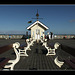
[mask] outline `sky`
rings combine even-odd
[[[26,31],[28,31],[26,28],[30,25],[36,21],[36,19],[32,19],[32,18],[36,18],[37,9],[38,9],[39,17],[39,18],[43,18],[44,19],[39,19],[39,21],[40,21],[48,27],[50,28],[45,32],[53,32],[55,34],[75,34],[75,7],[74,3],[73,5],[69,4],[71,5],[51,5],[53,4],[49,5],[51,4],[46,5],[45,3],[45,5],[43,4],[44,5],[39,4],[29,5],[21,4],[23,5],[15,4],[16,5],[12,4],[12,5],[7,4],[5,5],[0,5],[0,34],[26,34]],[[32,20],[32,23],[29,24],[28,21],[29,21]],[[30,31],[29,32],[30,34]]]

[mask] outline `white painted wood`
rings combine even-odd
[[[51,55],[56,55],[55,51],[59,46],[60,45],[57,41],[54,45],[54,49],[49,48],[45,48],[49,51],[48,52],[46,55],[46,56]],[[47,46],[46,44],[45,46]]]
[[[54,62],[57,66],[61,68],[61,66],[65,63],[63,62],[58,60],[58,55],[54,60]]]
[[[26,46],[28,47],[24,47],[24,50],[18,49],[20,45],[20,43],[18,42],[14,43],[13,46],[14,51],[16,55],[16,59],[14,60],[10,60],[7,62],[12,64],[8,65],[5,65],[4,67],[5,69],[2,70],[8,70],[10,69],[6,69],[9,68],[11,69],[9,70],[14,70],[14,68],[15,64],[19,62],[20,58],[20,56],[28,56],[28,54],[26,52],[29,48],[30,50],[30,46],[33,45],[33,44],[35,40],[33,40],[29,43],[28,41],[30,40],[28,38],[26,41],[28,45]]]
[[[5,65],[4,68],[6,68],[7,69],[7,68],[10,68],[10,70],[14,70],[14,66],[15,66],[15,64],[17,64],[19,61],[20,60],[20,55],[16,48],[19,48],[20,44],[19,42],[17,42],[13,44],[14,51],[16,55],[16,59],[15,60],[9,60],[8,63],[12,63],[9,65]],[[5,69],[4,70],[5,70]],[[9,70],[9,69],[8,69]]]
[[[35,25],[37,23],[38,23],[42,26],[47,29],[49,29],[49,28],[39,21],[37,21],[35,22],[28,27],[26,28],[29,29]]]
[[[51,55],[56,55],[55,50],[56,49],[50,49],[52,48],[46,50],[48,50],[48,54],[47,52],[46,56]]]
[[[59,47],[60,43],[56,42],[54,45],[54,48],[57,49]]]
[[[54,44],[54,49],[52,49],[48,47],[47,46],[47,42],[45,42],[42,40],[40,41],[44,44],[41,46],[46,46],[44,47],[48,50],[48,54],[47,52],[46,56],[51,55],[56,55],[55,50],[58,48],[60,44],[57,42]],[[46,39],[45,41],[47,41]]]
[[[18,49],[19,51],[20,56],[28,56],[27,52],[26,54],[27,49],[26,48],[28,47],[24,47],[24,50]]]

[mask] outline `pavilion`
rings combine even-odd
[[[45,34],[44,34],[46,30],[50,29],[49,28],[41,22],[37,20],[41,18],[38,18],[38,15],[39,17],[38,11],[36,15],[37,19],[36,17],[37,21],[36,21],[26,28],[29,30],[31,30],[31,38],[39,40],[42,38],[44,39]]]

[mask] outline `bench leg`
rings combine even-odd
[[[45,44],[44,42],[42,46],[46,46],[44,47],[48,50],[48,54],[47,52],[46,56],[51,55],[56,55],[55,50],[56,49],[51,49],[50,47],[50,50],[48,46],[47,48],[47,42],[45,42]]]
[[[27,56],[29,55],[25,52],[27,51],[26,48],[28,47],[24,47],[24,50],[19,49],[19,52],[20,56]]]
[[[51,55],[56,55],[55,50],[56,49],[50,49],[52,48],[46,50],[48,50],[48,54],[47,52],[46,56]]]
[[[40,41],[43,43],[44,41],[41,39]]]
[[[43,42],[43,45],[41,45],[47,47],[47,42]]]
[[[32,50],[30,49],[30,45],[31,44],[27,45],[27,50]]]
[[[29,49],[31,51],[30,47],[28,47],[28,51]]]
[[[58,55],[54,60],[54,62],[57,66],[61,68],[61,66],[65,63],[63,62],[58,60]]]
[[[5,65],[4,68],[10,68],[10,70],[14,70],[14,68],[15,64],[20,60],[16,61],[18,60],[9,60],[8,63],[13,63],[9,65]]]
[[[30,45],[33,46],[33,41],[31,41]]]

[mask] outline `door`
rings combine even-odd
[[[40,39],[40,29],[36,29],[35,39]]]

